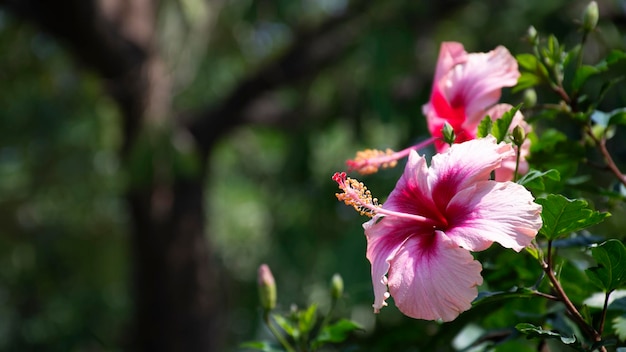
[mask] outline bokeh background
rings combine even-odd
[[[270,264],[278,285],[279,312],[317,302],[323,311],[329,305],[328,284],[334,272],[345,278],[345,295],[337,314],[356,320],[366,329],[343,345],[346,350],[381,351],[453,351],[453,339],[466,324],[500,308],[496,305],[477,308],[447,326],[402,317],[393,304],[378,315],[371,314],[372,292],[361,223],[366,220],[335,199],[336,185],[329,177],[363,148],[402,148],[428,137],[421,107],[428,99],[440,42],[461,41],[468,51],[487,51],[504,44],[514,55],[531,50],[523,38],[530,24],[541,33],[553,33],[567,44],[577,42],[576,24],[587,1],[559,0],[380,1],[344,0],[80,0],[64,2],[1,0],[0,9],[0,351],[106,351],[139,350],[237,351],[241,342],[269,338],[260,321],[256,287],[256,270],[260,263]],[[591,36],[586,59],[593,60],[610,48],[624,48],[625,1],[600,0],[600,33]],[[505,289],[521,283],[531,285],[541,271],[531,260],[499,274],[485,265],[485,276],[494,287]],[[383,198],[393,187],[402,167],[364,178],[375,195]],[[482,323],[488,327],[512,327],[516,319],[507,312]],[[509,254],[495,248],[482,255],[501,263]],[[503,101],[519,103],[523,96],[505,90]],[[508,303],[529,311],[534,304],[525,301]]]

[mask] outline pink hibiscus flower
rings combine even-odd
[[[394,167],[399,159],[406,157],[413,150],[418,150],[434,143],[438,152],[444,152],[449,146],[442,139],[441,129],[446,121],[454,128],[457,143],[475,139],[478,125],[483,118],[490,113],[488,109],[498,102],[503,87],[515,86],[520,75],[517,62],[507,49],[501,46],[487,53],[467,53],[459,42],[444,42],[441,46],[430,101],[422,107],[426,117],[428,127],[432,137],[418,144],[397,152],[388,149],[384,151],[371,149],[358,152],[355,158],[346,162],[350,171],[356,171],[362,174],[369,174],[377,172],[379,168]],[[511,180],[515,166],[508,172],[500,172],[497,180]],[[501,117],[504,111],[497,110],[500,114],[491,116],[495,119]],[[504,174],[509,175],[508,179],[502,178]],[[508,162],[504,165],[510,166]]]
[[[520,75],[517,62],[505,47],[501,46],[487,53],[467,53],[461,43],[452,42],[444,42],[441,46],[432,89],[430,101],[423,106],[423,112],[426,116],[429,130],[434,137],[442,137],[441,131],[445,122],[449,123],[455,131],[457,143],[467,141],[475,138],[478,124],[486,114],[486,109],[499,101],[502,87],[515,86]],[[439,139],[435,144],[438,152],[446,150],[448,145]]]
[[[477,286],[482,284],[481,266],[469,252],[487,249],[494,241],[517,252],[529,245],[542,225],[540,214],[541,206],[533,202],[533,197],[524,187],[512,182],[489,181],[490,173],[498,167],[504,159],[514,154],[512,146],[504,143],[496,144],[495,138],[489,137],[453,145],[446,153],[434,155],[429,168],[424,157],[411,151],[405,171],[383,206],[379,205],[362,183],[338,173],[333,177],[343,192],[336,197],[373,218],[363,225],[367,241],[367,257],[370,262],[375,300],[373,306],[376,312],[388,303],[384,301],[391,295],[400,311],[413,318],[450,321],[471,307],[471,302],[477,295]]]

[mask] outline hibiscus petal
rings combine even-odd
[[[479,181],[489,179],[491,172],[501,165],[502,160],[514,154],[511,144],[501,143],[497,145],[494,137],[489,136],[484,138],[453,145],[447,152],[433,156],[429,176],[429,185],[433,195],[433,199],[440,209],[445,209],[450,199],[462,189]]]
[[[467,59],[468,55],[464,48],[462,44],[457,42],[443,42],[441,44],[434,78],[435,82],[440,81],[443,76],[448,72],[455,66],[464,62],[468,60]]]
[[[467,61],[462,65],[457,65],[444,76],[438,83],[439,87],[450,102],[452,106],[464,104],[467,117],[464,127],[468,129],[474,129],[484,116],[484,110],[498,101],[500,97],[502,87],[515,86],[520,75],[516,60],[505,47],[501,46],[487,53],[474,53],[468,54]]]
[[[384,204],[383,208],[410,214],[416,214],[430,217],[433,209],[428,182],[428,167],[424,156],[420,156],[416,151],[411,151],[403,174],[397,183],[395,187]]]
[[[540,216],[541,206],[535,203],[532,194],[522,186],[512,182],[481,181],[474,186],[463,190],[453,197],[448,206],[447,213],[450,225],[446,233],[456,244],[471,251],[478,251],[486,249],[494,242],[499,242],[502,246],[519,251],[530,244],[543,224]]]
[[[423,236],[414,236],[407,240],[397,252],[391,262],[388,284],[396,305],[405,315],[418,319],[452,321],[462,312],[469,309],[473,300],[477,295],[477,286],[482,284],[481,266],[468,251],[459,247],[448,238],[443,232],[437,231],[429,237]]]
[[[409,236],[402,233],[397,233],[397,228],[407,222],[406,220],[391,219],[386,219],[382,216],[376,216],[369,221],[363,224],[367,241],[367,251],[366,256],[371,264],[371,269],[372,281],[375,299],[373,306],[376,313],[383,307],[388,305],[385,301],[389,296],[387,289],[387,273],[390,266],[390,262],[394,257],[396,253]]]

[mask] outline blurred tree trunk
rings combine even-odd
[[[194,173],[182,176],[171,173],[174,161],[168,158],[156,160],[153,151],[146,151],[141,144],[138,158],[136,149],[153,130],[167,130],[174,128],[172,120],[170,83],[155,46],[157,1],[145,0],[74,0],[58,3],[46,0],[7,0],[0,3],[17,15],[33,22],[68,46],[81,63],[99,72],[119,107],[123,120],[124,138],[121,152],[125,165],[130,168],[131,178],[142,182],[132,182],[126,196],[131,211],[134,299],[136,308],[134,329],[129,333],[131,350],[150,351],[218,351],[225,336],[218,276],[219,272],[210,262],[210,250],[205,239],[204,194],[206,168],[204,161]],[[138,176],[134,174],[133,162],[146,163],[149,170]],[[207,149],[199,154],[205,160],[208,153]]]
[[[225,291],[218,264],[213,259],[204,213],[205,187],[209,173],[207,160],[216,141],[237,126],[246,123],[271,124],[290,130],[304,114],[286,114],[264,120],[249,110],[268,91],[312,77],[324,67],[335,62],[358,40],[367,16],[367,1],[352,1],[346,10],[329,17],[312,28],[296,30],[291,45],[273,60],[241,80],[235,88],[218,103],[176,117],[170,104],[172,98],[171,83],[156,45],[158,0],[68,0],[58,3],[47,0],[0,0],[0,4],[15,14],[34,23],[67,46],[80,63],[98,72],[120,109],[123,127],[122,159],[130,180],[126,195],[130,210],[135,311],[134,329],[129,332],[131,349],[142,351],[221,351],[226,337]],[[182,151],[184,159],[190,157],[197,162],[190,170],[179,170],[180,157],[172,141],[181,137],[193,150]]]

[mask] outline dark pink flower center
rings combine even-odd
[[[455,141],[457,143],[461,143],[473,139],[473,135],[463,128],[463,125],[466,119],[466,114],[465,109],[466,105],[464,97],[462,94],[458,94],[453,97],[449,103],[443,94],[440,89],[436,88],[433,91],[431,98],[431,104],[437,116],[444,120],[453,127],[456,136]],[[441,122],[432,126],[431,134],[436,137],[442,137],[442,130],[444,122]],[[436,142],[437,149],[441,149],[444,145],[443,141]]]

